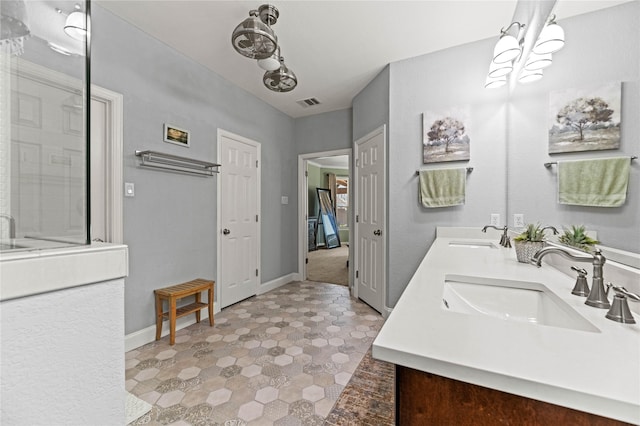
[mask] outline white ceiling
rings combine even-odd
[[[254,61],[235,52],[230,41],[233,28],[248,16],[249,10],[256,9],[267,1],[157,0],[96,0],[99,4],[154,37],[214,71],[226,79],[294,118],[350,107],[353,99],[388,63],[491,37],[498,38],[500,29],[510,23],[516,6],[516,0],[485,1],[481,0],[417,1],[350,1],[272,0],[280,13],[279,21],[272,27],[277,35],[286,64],[296,73],[299,84],[291,93],[275,93],[262,85],[263,72]],[[612,0],[596,1],[560,0],[556,8],[558,19],[626,2]],[[304,108],[295,101],[315,97],[322,103],[317,106]]]

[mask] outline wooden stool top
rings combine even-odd
[[[186,296],[194,294],[195,292],[211,289],[215,281],[206,280],[199,278],[194,280],[179,284],[163,288],[154,290],[157,295],[165,297],[174,297],[179,298],[182,296]]]

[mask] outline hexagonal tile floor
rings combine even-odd
[[[214,328],[203,322],[177,331],[175,346],[169,346],[168,336],[127,353],[126,386],[128,391],[153,405],[151,412],[131,424],[220,425],[322,425],[332,409],[340,394],[365,355],[383,323],[382,317],[367,305],[350,297],[347,286],[304,281],[291,283],[227,308],[216,314]]]

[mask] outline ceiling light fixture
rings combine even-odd
[[[281,48],[277,47],[274,53],[270,56],[266,58],[262,59],[258,59],[257,62],[258,66],[264,70],[269,71],[274,71],[280,68],[280,60],[279,62],[280,54],[280,49]]]
[[[522,53],[522,41],[523,43],[522,35],[525,25],[517,22],[513,22],[505,29],[501,29],[501,36],[494,49],[493,63],[499,64],[509,62],[517,58]],[[507,33],[514,25],[518,26],[518,32],[516,37]]]
[[[284,57],[280,56],[280,67],[276,70],[266,72],[263,77],[263,84],[269,89],[276,92],[288,92],[294,89],[297,85],[297,77],[284,63]]]
[[[271,28],[277,21],[279,17],[279,11],[275,6],[268,4],[263,4],[256,10],[251,10],[248,17],[234,29],[231,39],[234,49],[242,55],[252,59],[256,59],[259,67],[267,72],[263,75],[263,83],[269,89],[276,92],[289,92],[297,86],[297,76],[284,63],[277,37]]]
[[[249,13],[250,16],[237,26],[232,33],[232,44],[235,50],[242,55],[254,59],[265,59],[273,55],[277,47],[277,38],[270,26],[276,23],[279,16],[279,10],[272,5],[264,4],[257,10],[251,10]]]
[[[2,0],[0,3],[0,46],[8,45],[9,53],[15,55],[21,55],[24,51],[24,42],[30,35],[30,31],[27,23],[28,19],[24,0]]]
[[[72,38],[81,41],[85,39],[87,32],[87,18],[86,14],[82,11],[79,3],[74,5],[75,10],[71,13],[68,16],[65,23],[64,28],[65,33]]]
[[[552,53],[561,49],[564,44],[564,31],[555,21],[555,15],[552,14],[536,40],[527,56],[523,57],[525,33],[525,24],[514,22],[500,31],[500,38],[495,46],[493,56],[485,83],[485,88],[496,88],[506,85],[508,75],[515,69],[520,71],[517,82],[528,83],[540,80],[543,76],[543,69],[552,64]],[[518,26],[517,36],[508,34],[514,26]]]
[[[555,16],[553,14],[541,32],[533,48],[533,52],[537,54],[550,54],[559,51],[564,45],[564,31],[555,21]]]
[[[519,76],[518,81],[522,83],[528,83],[540,80],[543,76],[543,70],[539,69],[540,70],[534,70],[530,71],[526,69],[523,69]]]

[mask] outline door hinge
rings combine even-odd
[[[359,271],[356,271],[355,274],[355,278],[358,278],[359,276]]]
[[[308,177],[308,171],[305,171],[305,177]]]
[[[259,160],[256,160],[256,168],[260,167],[259,166]]]
[[[356,223],[359,223],[359,215],[356,215]]]
[[[305,264],[308,264],[309,263],[309,259],[307,258],[305,258]]]
[[[255,217],[256,222],[260,221],[259,220],[259,216],[257,214]]]
[[[259,270],[257,268],[256,270],[256,276],[258,276],[258,274]]]

